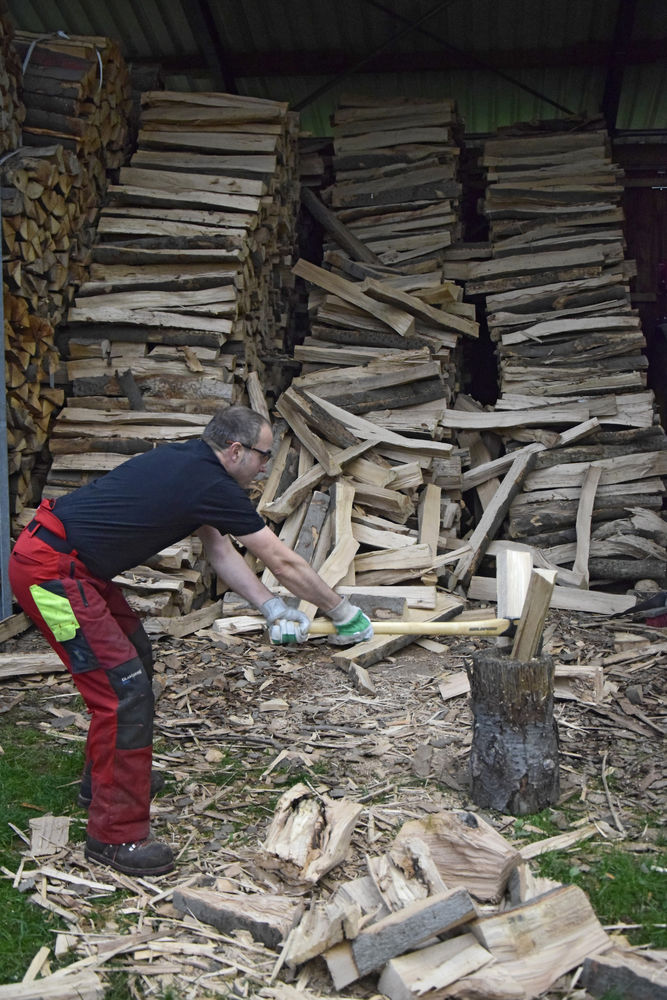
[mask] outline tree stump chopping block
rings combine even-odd
[[[470,767],[473,802],[482,807],[489,807],[511,815],[523,815],[536,812],[557,802],[559,795],[558,734],[553,714],[554,666],[552,659],[546,656],[523,662],[503,656],[496,650],[484,650],[474,654],[468,669],[474,725],[470,758]]]

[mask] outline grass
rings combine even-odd
[[[657,948],[667,948],[667,932],[665,917],[667,910],[667,888],[665,871],[667,867],[667,846],[664,841],[657,843],[655,852],[638,854],[629,853],[624,846],[594,841],[584,842],[576,848],[567,852],[549,852],[534,859],[533,864],[539,874],[565,884],[577,885],[585,891],[598,918],[604,926],[625,925],[642,925],[624,932],[633,945],[650,944]],[[525,824],[542,829],[546,835],[552,836],[562,832],[551,820],[549,810],[515,821],[515,831],[519,832]],[[526,840],[540,838],[537,834]]]
[[[20,863],[20,852],[25,846],[9,825],[10,823],[29,835],[29,820],[50,812],[56,815],[80,815],[75,805],[75,786],[83,766],[83,749],[78,746],[54,746],[38,729],[20,723],[16,712],[10,712],[0,718],[0,790],[0,865],[14,872]],[[62,928],[62,922],[30,901],[28,894],[19,893],[8,878],[2,877],[0,883],[0,982],[14,982],[22,978],[31,959],[41,946],[54,946],[54,930]],[[83,829],[72,825],[71,840],[83,839]]]
[[[628,930],[626,935],[632,944],[650,944],[656,948],[667,948],[667,929],[664,924],[667,911],[667,893],[665,887],[665,870],[667,866],[667,850],[650,856],[629,854],[622,847],[594,845],[590,848],[584,859],[579,851],[577,861],[571,855],[546,854],[537,859],[540,874],[561,882],[578,885],[586,892],[601,923],[606,926],[621,924],[642,924],[639,928]]]

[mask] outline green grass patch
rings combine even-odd
[[[9,825],[11,823],[25,834],[30,835],[29,820],[46,814],[82,816],[76,804],[76,784],[83,766],[83,745],[55,742],[47,738],[36,727],[20,724],[15,711],[0,717],[0,745],[4,749],[0,760],[0,866],[15,872],[21,860],[20,853],[25,846]],[[14,888],[10,879],[2,876],[0,883],[0,983],[14,982],[22,978],[30,961],[41,946],[53,947],[55,939],[54,930],[62,928],[62,922],[30,901],[28,896]],[[71,839],[75,841],[84,838],[84,827],[72,824]]]
[[[580,851],[575,858],[570,854],[548,853],[535,859],[539,874],[567,884],[576,884],[586,892],[600,922],[606,926],[620,924],[642,924],[640,928],[625,932],[632,945],[651,944],[657,948],[667,948],[667,930],[664,925],[667,911],[667,897],[665,873],[667,866],[667,851],[636,855],[627,852],[621,847],[595,845],[584,856]]]

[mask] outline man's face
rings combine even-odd
[[[272,430],[268,425],[264,425],[257,440],[253,446],[231,445],[232,459],[231,466],[227,466],[228,470],[232,476],[241,486],[246,487],[264,470],[269,459],[273,440]]]

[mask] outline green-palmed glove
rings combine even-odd
[[[373,638],[373,627],[370,620],[359,607],[352,605],[347,598],[343,598],[337,606],[329,612],[325,612],[336,628],[336,633],[330,636],[329,642],[338,645],[348,645],[357,643]]]

